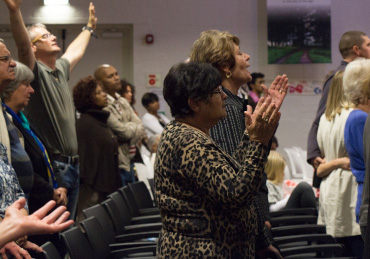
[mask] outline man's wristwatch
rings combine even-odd
[[[90,32],[92,36],[94,36],[97,40],[98,37],[92,28],[88,26],[84,26],[82,29],[82,31],[87,30]]]

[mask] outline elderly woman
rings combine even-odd
[[[197,62],[209,63],[217,69],[221,75],[221,83],[222,89],[227,96],[225,105],[227,116],[210,129],[210,134],[213,140],[229,155],[233,155],[243,136],[245,131],[245,126],[243,113],[246,109],[247,101],[242,98],[238,97],[238,92],[242,85],[252,80],[251,74],[248,70],[250,56],[242,51],[239,46],[239,38],[226,31],[210,30],[201,33],[200,36],[194,43],[190,53],[190,60]],[[266,186],[266,176],[264,176],[264,180],[254,202],[257,211],[259,223],[258,233],[259,233],[256,243],[256,249],[259,256],[263,258],[262,254],[270,250],[276,252],[276,250],[271,246],[272,240],[270,232],[267,227],[271,227],[269,222],[268,201],[268,190]],[[285,75],[276,77],[268,91],[263,84],[264,97],[271,96],[276,105],[278,111],[286,95],[288,86],[288,78]]]
[[[210,137],[210,129],[226,116],[225,101],[226,95],[220,86],[221,80],[219,72],[209,64],[176,64],[169,72],[164,81],[164,97],[175,120],[169,123],[164,130],[158,147],[155,168],[155,182],[157,202],[161,213],[163,225],[158,242],[158,257],[183,258],[212,258],[216,257],[229,258],[249,258],[254,257],[257,218],[252,202],[261,183],[268,152],[267,145],[275,130],[281,115],[275,110],[275,106],[270,97],[266,99],[262,98],[253,114],[250,105],[245,113],[246,131],[234,157],[224,152]]]
[[[48,154],[41,140],[30,127],[27,119],[22,112],[23,108],[28,105],[31,95],[34,91],[30,84],[34,77],[32,71],[27,67],[21,63],[17,62],[16,73],[15,80],[8,85],[0,95],[4,103],[5,110],[17,129],[22,133],[21,142],[24,142],[24,148],[19,144],[19,150],[14,150],[12,145],[12,164],[17,173],[22,189],[30,195],[28,200],[30,212],[34,212],[44,204],[50,200],[55,200],[58,204],[67,205],[66,189],[61,186],[58,187],[54,175],[52,166],[49,159]],[[30,170],[33,169],[32,176],[26,177],[24,168],[26,165],[22,159],[13,156],[21,154],[20,150],[25,150],[32,164]],[[19,138],[18,132],[10,129],[9,135],[14,134]],[[33,184],[29,178],[33,178]]]
[[[82,211],[87,208],[103,201],[107,195],[117,190],[121,185],[118,166],[118,140],[106,124],[110,113],[102,109],[108,105],[107,93],[102,89],[102,84],[90,76],[80,80],[73,89],[73,97],[76,110],[81,113],[81,117],[77,121],[76,126],[78,145],[78,150],[80,161],[80,181],[81,183],[78,204],[78,220],[82,219]]]
[[[360,209],[362,198],[363,186],[365,175],[364,150],[363,139],[364,128],[366,120],[370,111],[370,60],[362,58],[359,58],[347,65],[343,78],[343,82],[344,92],[350,102],[354,103],[354,110],[349,115],[345,124],[344,135],[345,146],[349,154],[351,170],[356,179],[358,186],[356,209],[356,219],[359,223]],[[366,220],[361,222],[366,224]]]
[[[362,258],[363,243],[360,236],[360,229],[356,221],[355,209],[357,189],[357,184],[354,176],[350,170],[350,162],[346,148],[344,144],[344,130],[347,118],[352,110],[351,106],[344,94],[343,89],[343,71],[338,71],[333,78],[330,87],[325,112],[320,119],[317,138],[320,150],[322,155],[325,159],[325,163],[320,164],[317,169],[317,176],[323,178],[320,185],[319,212],[318,223],[326,226],[326,232],[336,238],[337,242],[345,245],[344,256]]]
[[[153,93],[145,93],[142,98],[142,103],[145,108],[148,112],[144,114],[142,118],[142,122],[144,125],[147,136],[149,138],[156,134],[161,134],[166,124],[170,122],[170,121],[164,114],[158,113],[158,111],[160,107],[159,103],[159,99],[157,95]]]

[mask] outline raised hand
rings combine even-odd
[[[280,112],[277,111],[276,106],[271,97],[262,97],[257,104],[254,112],[252,114],[252,108],[248,105],[247,111],[245,112],[246,122],[246,128],[250,138],[250,140],[255,141],[261,142],[262,144],[267,145],[275,131],[278,123],[280,119]]]
[[[95,15],[95,7],[92,2],[90,2],[89,9],[89,17],[88,21],[87,26],[92,28],[94,30],[96,29],[97,19]]]
[[[21,1],[21,0],[4,0],[4,1],[6,4],[9,10],[9,11],[13,11],[13,12],[18,10],[20,9]]]
[[[288,80],[287,75],[281,75],[283,76],[278,75],[275,79],[270,86],[269,90],[265,87],[263,87],[264,89],[264,97],[271,97],[273,102],[275,103],[278,112],[284,100],[286,95],[289,88]]]

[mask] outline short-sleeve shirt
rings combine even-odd
[[[77,139],[75,127],[75,111],[71,92],[68,85],[69,75],[69,69],[70,65],[67,59],[61,58],[56,61],[56,69],[53,70],[41,62],[37,61],[33,70],[35,78],[31,85],[35,91],[25,109],[25,113],[31,125],[34,129],[50,152],[54,154],[61,154],[67,156],[73,156],[77,155]]]

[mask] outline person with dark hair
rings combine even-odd
[[[160,108],[158,96],[156,94],[152,93],[145,93],[142,98],[142,104],[148,112],[144,114],[142,118],[142,122],[144,125],[148,139],[154,135],[159,134],[161,134],[166,124],[170,122],[170,120],[163,114],[158,112],[159,108]]]
[[[262,86],[265,82],[264,78],[264,74],[255,72],[250,74],[252,78],[251,81],[247,83],[248,85],[249,90],[250,90],[248,94],[248,105],[250,105],[254,110],[256,106],[256,105],[262,94],[264,89]]]
[[[221,75],[222,80],[221,85],[224,92],[228,97],[225,102],[225,107],[228,115],[211,128],[210,134],[213,140],[222,147],[224,151],[230,155],[233,155],[243,136],[246,128],[245,126],[243,113],[246,109],[247,105],[247,100],[241,98],[237,95],[241,86],[251,80],[251,75],[248,70],[250,56],[240,50],[238,37],[225,31],[209,30],[201,33],[199,38],[194,43],[190,53],[190,60],[195,62],[210,63],[218,70]],[[258,237],[256,241],[256,250],[259,256],[265,256],[265,253],[278,251],[272,246],[272,237],[269,229],[272,225],[269,223],[268,204],[268,191],[266,185],[266,175],[258,194],[254,199],[254,203],[258,216]],[[263,84],[264,92],[264,97],[270,96],[275,104],[278,110],[282,104],[288,89],[288,79],[286,75],[281,76],[277,76],[268,90]]]
[[[277,139],[275,135],[273,136],[271,142],[272,140],[271,145],[271,150],[276,150],[278,148],[279,144]]]
[[[319,165],[325,162],[325,161],[321,155],[320,149],[318,145],[317,138],[317,133],[320,119],[322,115],[325,112],[328,95],[331,82],[334,76],[337,71],[344,70],[348,64],[353,61],[358,57],[370,58],[370,40],[368,36],[363,32],[359,31],[346,31],[342,36],[339,42],[339,50],[341,54],[342,58],[341,63],[326,80],[323,87],[322,94],[316,114],[314,121],[309,132],[307,146],[307,162],[313,166],[315,170],[313,181],[313,186],[319,188],[321,180],[317,176],[317,169]]]
[[[170,108],[174,119],[164,128],[158,148],[155,169],[155,186],[157,203],[161,213],[163,223],[158,242],[157,254],[158,258],[203,258],[207,257],[234,258],[251,258],[255,256],[255,242],[257,226],[257,217],[253,203],[254,198],[262,181],[268,153],[268,144],[279,122],[280,114],[271,98],[261,98],[254,113],[249,105],[245,114],[245,125],[247,130],[243,136],[241,142],[233,156],[228,155],[210,136],[210,129],[226,116],[225,101],[227,96],[222,89],[220,73],[208,63],[179,63],[171,68],[164,81],[164,97]],[[280,84],[276,90],[282,89]]]
[[[73,99],[77,111],[81,113],[81,117],[77,121],[76,126],[78,145],[79,147],[78,152],[80,159],[80,192],[78,202],[78,220],[82,220],[83,216],[82,212],[84,209],[100,203],[111,193],[115,191],[122,186],[120,179],[118,165],[118,142],[117,138],[110,129],[107,124],[107,120],[110,115],[108,111],[102,109],[108,105],[107,94],[102,87],[102,84],[91,76],[80,80],[73,89]]]
[[[135,95],[135,86],[124,79],[121,79],[121,87],[118,91],[117,93],[127,100],[136,114],[137,116],[138,114],[134,107],[135,102],[136,104]]]
[[[141,121],[137,116],[126,99],[120,96],[118,92],[121,87],[121,83],[119,75],[116,69],[112,65],[106,64],[102,64],[94,71],[94,76],[97,80],[101,81],[108,95],[108,106],[103,109],[111,113],[107,122],[109,127],[117,137],[120,143],[119,150],[119,168],[121,176],[122,184],[124,186],[135,181],[134,160],[135,156],[142,160],[139,151],[139,145],[146,137],[145,128]]]

